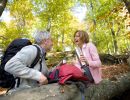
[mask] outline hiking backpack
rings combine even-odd
[[[85,75],[80,69],[73,65],[69,64],[65,64],[61,65],[57,67],[51,72],[49,73],[48,80],[49,83],[54,83],[58,82],[60,85],[71,84],[75,84],[80,91],[81,93],[81,100],[85,100],[85,93],[84,95],[85,91],[85,87],[86,88],[88,83],[90,82],[91,83],[88,77],[88,76]]]
[[[0,87],[7,88],[13,88],[15,84],[15,79],[13,75],[9,73],[4,70],[5,65],[12,57],[16,55],[17,52],[21,50],[24,46],[27,46],[33,44],[29,41],[31,40],[25,39],[23,39],[19,38],[21,39],[16,39],[11,42],[8,46],[3,55],[1,59],[0,72]],[[37,49],[37,55],[30,67],[31,68],[32,68],[36,65],[40,58],[40,48],[35,45],[34,45]]]
[[[73,65],[69,64],[65,64],[61,65],[56,68],[51,72],[49,73],[48,77],[49,83],[53,83],[57,82],[62,85],[66,84],[67,81],[76,81],[74,82],[79,81],[84,82],[85,81],[89,81],[88,77],[84,75],[84,74],[80,69]]]

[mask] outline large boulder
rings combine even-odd
[[[54,84],[50,84],[35,88],[23,90],[19,91],[7,96],[0,96],[0,100],[81,100],[81,94],[79,90],[74,84],[70,85],[66,85],[62,86],[56,83]],[[91,85],[87,88],[85,90],[85,96],[86,100],[111,100],[109,99],[124,92],[125,91],[130,89],[130,71],[129,73],[121,75],[120,77],[114,77],[110,79],[112,80],[107,79],[103,80],[100,84],[96,85]]]

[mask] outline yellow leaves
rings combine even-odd
[[[89,31],[91,32],[95,30],[96,28],[96,24],[95,26],[94,22],[90,22],[92,23],[89,23]]]
[[[130,38],[130,31],[128,34],[129,40]]]
[[[127,39],[130,39],[130,31],[127,31],[125,35],[125,36],[129,38]]]

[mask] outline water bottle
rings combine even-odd
[[[62,64],[66,64],[67,63],[66,58],[65,56],[63,60],[62,59]]]

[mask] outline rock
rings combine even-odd
[[[81,94],[79,90],[74,84],[70,85],[66,85],[62,86],[56,83],[54,84],[50,84],[39,87],[19,91],[7,96],[0,96],[0,100],[81,100]],[[130,72],[128,73],[123,75],[119,77],[118,76],[116,80],[106,80],[108,79],[103,80],[100,84],[96,85],[91,85],[87,88],[85,90],[85,96],[86,100],[110,100],[110,98],[111,98],[122,93],[127,90],[130,89]]]

